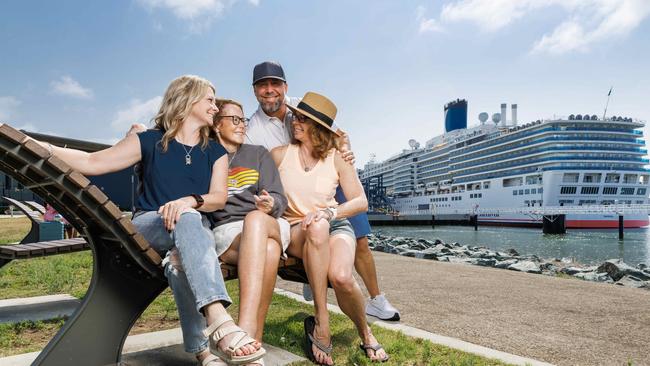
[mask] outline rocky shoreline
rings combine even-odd
[[[646,264],[640,264],[635,267],[629,265],[618,259],[611,259],[595,266],[587,266],[578,264],[567,258],[542,259],[534,255],[521,255],[514,249],[509,249],[504,252],[491,250],[482,246],[469,246],[456,243],[445,243],[439,239],[433,240],[385,236],[379,233],[369,235],[369,245],[372,250],[393,254],[425,259],[457,263],[463,263],[553,276],[564,275],[590,281],[609,283],[627,287],[639,288],[650,290],[650,270]]]

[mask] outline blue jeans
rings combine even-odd
[[[165,274],[168,280],[176,301],[184,337],[185,348],[187,352],[196,353],[207,348],[207,340],[200,334],[206,325],[205,319],[199,311],[206,305],[219,301],[226,307],[230,305],[232,301],[227,293],[215,248],[213,235],[206,220],[195,209],[182,214],[174,231],[170,233],[165,229],[163,221],[157,212],[151,211],[137,214],[132,221],[138,230],[149,242],[155,250],[163,255],[173,247],[177,248],[182,266],[185,270],[179,271],[170,265],[165,265]]]

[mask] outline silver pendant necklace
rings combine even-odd
[[[191,165],[192,163],[191,155],[190,155],[193,149],[196,145],[192,146],[189,151],[186,149],[184,144],[180,143],[186,153],[185,158],[185,164],[187,165]]]
[[[316,164],[312,165],[313,166],[308,166],[302,154],[302,150],[299,150],[299,157],[304,168],[305,173],[306,172],[308,172],[314,168]]]

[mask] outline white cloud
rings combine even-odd
[[[419,33],[436,32],[443,32],[444,30],[441,24],[437,20],[433,19],[428,19],[424,17],[426,10],[423,6],[418,6],[416,13],[416,17],[419,22]]]
[[[518,20],[535,15],[538,10],[557,6],[565,11],[566,17],[560,24],[537,40],[532,47],[531,53],[544,53],[559,54],[577,51],[587,51],[591,45],[604,41],[624,37],[638,27],[650,14],[650,0],[457,0],[443,6],[438,19],[425,19],[422,15],[425,10],[418,8],[418,19],[421,33],[428,31],[427,26],[436,31],[446,24],[458,22],[472,22],[485,32],[496,32],[509,26]]]
[[[613,1],[601,0],[599,1],[590,1],[592,16],[582,16],[576,15],[576,19],[564,22],[554,29],[550,35],[546,34],[536,42],[531,50],[532,54],[541,53],[560,54],[575,51],[586,51],[592,45],[603,41],[625,37],[642,23],[650,14],[650,0],[627,0]]]
[[[111,127],[118,132],[125,134],[133,123],[142,123],[149,126],[151,120],[159,110],[162,100],[162,96],[157,96],[143,102],[137,99],[131,101],[130,106],[117,112],[114,119],[111,123]]]
[[[91,89],[83,87],[82,85],[71,77],[66,75],[63,75],[60,80],[55,80],[50,83],[51,88],[53,93],[66,96],[69,96],[82,99],[93,99],[93,92]]]
[[[213,20],[222,15],[226,8],[231,6],[239,0],[137,0],[138,3],[149,10],[164,9],[171,11],[173,15],[182,20],[189,22],[189,29],[194,32],[200,32],[210,26]],[[251,5],[258,6],[261,0],[247,0]]]
[[[0,99],[0,122],[11,122],[7,120],[14,115],[17,106],[20,105],[20,101],[12,96],[2,96]]]

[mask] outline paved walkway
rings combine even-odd
[[[129,336],[124,345],[122,361],[119,365],[128,366],[196,366],[197,362],[191,354],[185,352],[182,345],[182,336],[180,328]],[[267,366],[280,366],[304,360],[304,358],[277,347],[264,344],[267,353],[264,358]],[[31,364],[40,352],[33,352],[4,358],[0,358],[0,366],[27,366]]]
[[[626,365],[629,360],[635,365],[650,365],[650,291],[626,288],[614,285],[559,278],[491,268],[418,259],[374,252],[380,287],[395,306],[401,311],[403,324],[504,352],[559,365]],[[278,287],[301,294],[301,285],[279,280]],[[335,303],[334,297],[330,294],[331,303]]]

